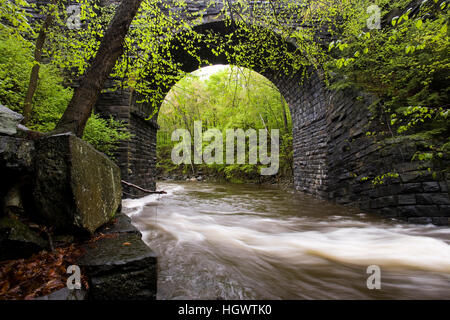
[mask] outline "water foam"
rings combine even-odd
[[[168,185],[164,188],[165,194],[151,194],[147,196],[141,198],[135,199],[124,199],[122,202],[122,206],[124,209],[124,213],[131,217],[132,216],[140,214],[145,206],[151,204],[155,204],[159,202],[161,198],[167,197],[172,195],[185,189],[179,185]]]
[[[394,268],[404,268],[450,273],[450,245],[441,240],[424,236],[413,236],[389,227],[373,226],[359,222],[351,226],[339,224],[320,228],[320,230],[294,231],[288,229],[288,223],[293,222],[279,219],[265,219],[249,216],[236,216],[234,225],[224,225],[220,216],[216,217],[200,215],[196,216],[184,214],[177,212],[173,212],[158,216],[157,227],[169,233],[180,242],[200,242],[207,241],[218,246],[232,246],[239,250],[249,250],[256,254],[275,257],[282,259],[291,264],[298,264],[317,263],[317,257],[338,262],[364,266],[375,264],[381,267]]]

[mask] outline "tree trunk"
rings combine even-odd
[[[131,23],[135,16],[140,6],[142,0],[122,0],[109,27],[108,28],[100,45],[100,47],[91,65],[85,73],[80,83],[79,87],[75,88],[74,94],[65,112],[55,128],[54,133],[71,132],[75,133],[78,137],[82,137],[85,126],[100,93],[117,60],[123,54],[123,43]]]
[[[30,119],[32,108],[32,102],[35,92],[37,88],[39,75],[40,65],[42,58],[42,52],[46,37],[48,28],[52,25],[54,18],[53,12],[49,12],[39,32],[36,42],[34,53],[34,64],[31,71],[29,83],[27,92],[25,100],[23,106],[23,115],[24,117],[23,124],[26,125]],[[56,4],[56,0],[55,0],[50,4]]]

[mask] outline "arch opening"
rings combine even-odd
[[[166,96],[158,113],[157,158],[157,170],[159,178],[179,180],[216,180],[232,182],[274,182],[293,183],[292,120],[288,105],[280,91],[270,80],[258,73],[249,69],[230,65],[215,65],[199,69],[189,74],[175,84]]]

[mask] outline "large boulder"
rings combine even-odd
[[[23,116],[7,108],[2,105],[0,105],[0,133],[2,134],[13,135],[17,133],[17,128],[19,124],[23,119]]]
[[[38,213],[45,222],[53,226],[55,230],[86,233],[94,233],[96,229],[112,220],[121,203],[122,192],[120,170],[111,160],[88,144],[72,134],[61,134],[41,138],[36,141],[35,167],[33,196]]]

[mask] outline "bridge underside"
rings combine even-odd
[[[416,151],[415,145],[403,144],[401,152],[395,147],[388,145],[381,147],[371,138],[366,137],[365,133],[369,128],[369,118],[367,107],[373,102],[370,97],[354,91],[330,91],[316,72],[311,72],[304,80],[300,72],[294,73],[287,77],[276,70],[262,71],[256,67],[255,71],[260,72],[275,84],[289,105],[293,123],[294,173],[295,189],[320,197],[337,201],[338,203],[359,205],[363,210],[380,212],[387,217],[397,217],[407,219],[412,222],[431,222],[437,224],[448,224],[450,217],[450,203],[448,189],[448,176],[436,181],[432,178],[431,174],[420,169],[409,160]],[[121,143],[116,160],[122,171],[123,179],[147,189],[155,189],[156,157],[156,135],[158,127],[155,119],[145,120],[152,111],[151,105],[137,104],[134,96],[128,91],[117,92],[101,94],[95,111],[104,116],[112,116],[127,123],[133,138],[129,141]],[[191,72],[201,67],[197,62],[183,51],[173,53],[178,61],[183,63],[185,72]],[[400,176],[375,187],[363,177],[374,177],[390,171],[399,172]],[[215,64],[235,64],[224,57],[215,57],[205,47],[204,56]],[[220,32],[227,32],[221,23],[213,22],[198,28]],[[125,188],[125,197],[136,197],[145,195],[134,189]],[[175,83],[168,83],[165,89],[167,93]]]

